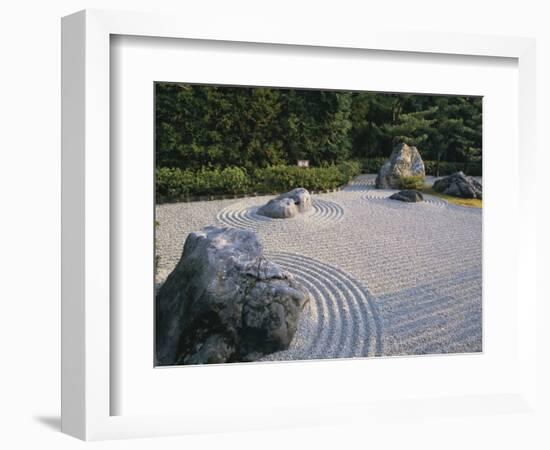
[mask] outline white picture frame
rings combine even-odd
[[[87,440],[156,436],[189,433],[256,429],[271,426],[304,425],[372,417],[392,407],[383,401],[331,404],[329,412],[318,405],[289,406],[279,405],[271,410],[235,413],[234,409],[221,404],[218,413],[208,416],[193,413],[112,415],[111,395],[114,387],[111,378],[111,336],[114,330],[110,317],[111,282],[110,278],[111,236],[110,186],[116,176],[110,169],[110,40],[112,35],[172,38],[243,43],[296,45],[305,48],[326,48],[336,52],[347,49],[362,49],[419,54],[437,54],[511,58],[518,62],[519,98],[518,148],[522,148],[519,162],[518,211],[522,219],[517,222],[519,237],[511,239],[510,245],[517,256],[517,286],[521,286],[522,298],[518,305],[517,325],[519,369],[514,388],[498,394],[484,395],[480,393],[462,397],[407,399],[411,414],[431,406],[464,414],[496,413],[504,406],[516,412],[532,411],[536,406],[536,353],[529,349],[536,348],[536,311],[535,274],[530,265],[535,253],[535,220],[532,193],[534,180],[529,175],[535,168],[535,44],[533,39],[431,33],[427,34],[353,30],[339,36],[284,30],[272,32],[253,27],[235,27],[230,24],[208,28],[202,20],[158,14],[86,10],[64,18],[62,22],[62,304],[62,430],[66,433]]]

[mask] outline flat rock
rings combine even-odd
[[[309,192],[304,188],[297,188],[282,194],[271,200],[265,205],[259,208],[257,212],[258,214],[273,218],[291,218],[310,209],[312,205],[311,196]]]
[[[395,200],[406,202],[422,202],[424,199],[422,193],[416,190],[403,190],[393,194],[388,198]]]
[[[200,231],[190,233],[186,239],[182,255],[176,267],[159,290],[156,299],[156,364],[162,365],[217,363],[256,360],[267,354],[288,348],[296,331],[300,313],[310,297],[290,274],[264,257],[262,247],[254,231],[209,226]]]
[[[376,188],[383,189],[394,189],[399,188],[399,182],[401,177],[421,176],[425,177],[425,169],[423,161],[417,148],[413,146],[409,146],[405,143],[401,143],[394,147],[389,159],[380,169],[375,182]]]
[[[482,184],[474,178],[470,176],[467,176],[461,171],[434,181],[433,189],[438,192],[455,197],[468,198],[475,198],[482,199]]]

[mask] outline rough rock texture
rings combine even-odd
[[[273,218],[287,218],[294,217],[296,214],[304,212],[310,209],[312,204],[310,192],[303,188],[297,188],[282,194],[271,200],[265,205],[258,209],[258,214]]]
[[[402,143],[395,146],[389,159],[381,168],[376,179],[376,188],[384,189],[393,188],[399,188],[399,181],[401,177],[420,176],[425,176],[425,167],[419,152],[416,147]]]
[[[310,209],[312,205],[311,195],[310,195],[309,191],[304,188],[296,188],[286,193],[282,194],[277,198],[291,198],[294,202],[298,208],[299,212],[304,212]]]
[[[201,231],[188,234],[180,261],[160,289],[156,298],[156,359],[158,365],[215,363],[255,360],[267,354],[288,348],[296,331],[300,312],[310,297],[288,272],[263,257],[263,249],[254,231],[208,226]]]
[[[433,185],[433,189],[444,194],[457,197],[468,198],[475,198],[482,199],[482,185],[472,177],[466,175],[461,171],[435,181]]]
[[[390,199],[395,200],[406,202],[422,202],[424,199],[422,193],[416,190],[403,190],[394,194],[389,197]]]
[[[290,198],[276,198],[271,200],[266,204],[257,210],[258,214],[269,217],[274,218],[280,219],[291,218],[297,215],[299,211],[294,201]]]

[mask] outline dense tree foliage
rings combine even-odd
[[[387,157],[395,144],[402,141],[417,146],[425,160],[444,161],[466,163],[480,160],[482,137],[482,102],[481,97],[448,96],[286,89],[234,87],[156,83],[156,149],[157,167],[170,167],[186,169],[239,167],[249,170],[283,164],[294,165],[298,159],[307,159],[315,166],[342,162],[352,158],[366,158]]]
[[[355,93],[352,101],[353,135],[353,156],[371,157],[388,156],[395,144],[401,142],[417,146],[423,158],[427,160],[462,162],[481,158],[482,130],[482,97],[446,96],[436,96],[401,94]]]

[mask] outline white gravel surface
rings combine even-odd
[[[268,360],[283,360],[469,352],[479,352],[482,348],[482,210],[452,205],[436,197],[425,196],[425,202],[409,204],[388,199],[393,190],[373,190],[373,175],[362,175],[341,191],[313,196],[314,206],[310,212],[291,219],[270,219],[256,214],[255,210],[273,196],[199,202],[157,205],[155,218],[161,223],[157,231],[157,251],[159,258],[158,282],[162,282],[171,271],[179,259],[187,233],[211,224],[251,229],[258,233],[268,257],[283,266],[297,278],[311,294],[312,300],[303,312],[297,334],[289,350],[269,355]]]

